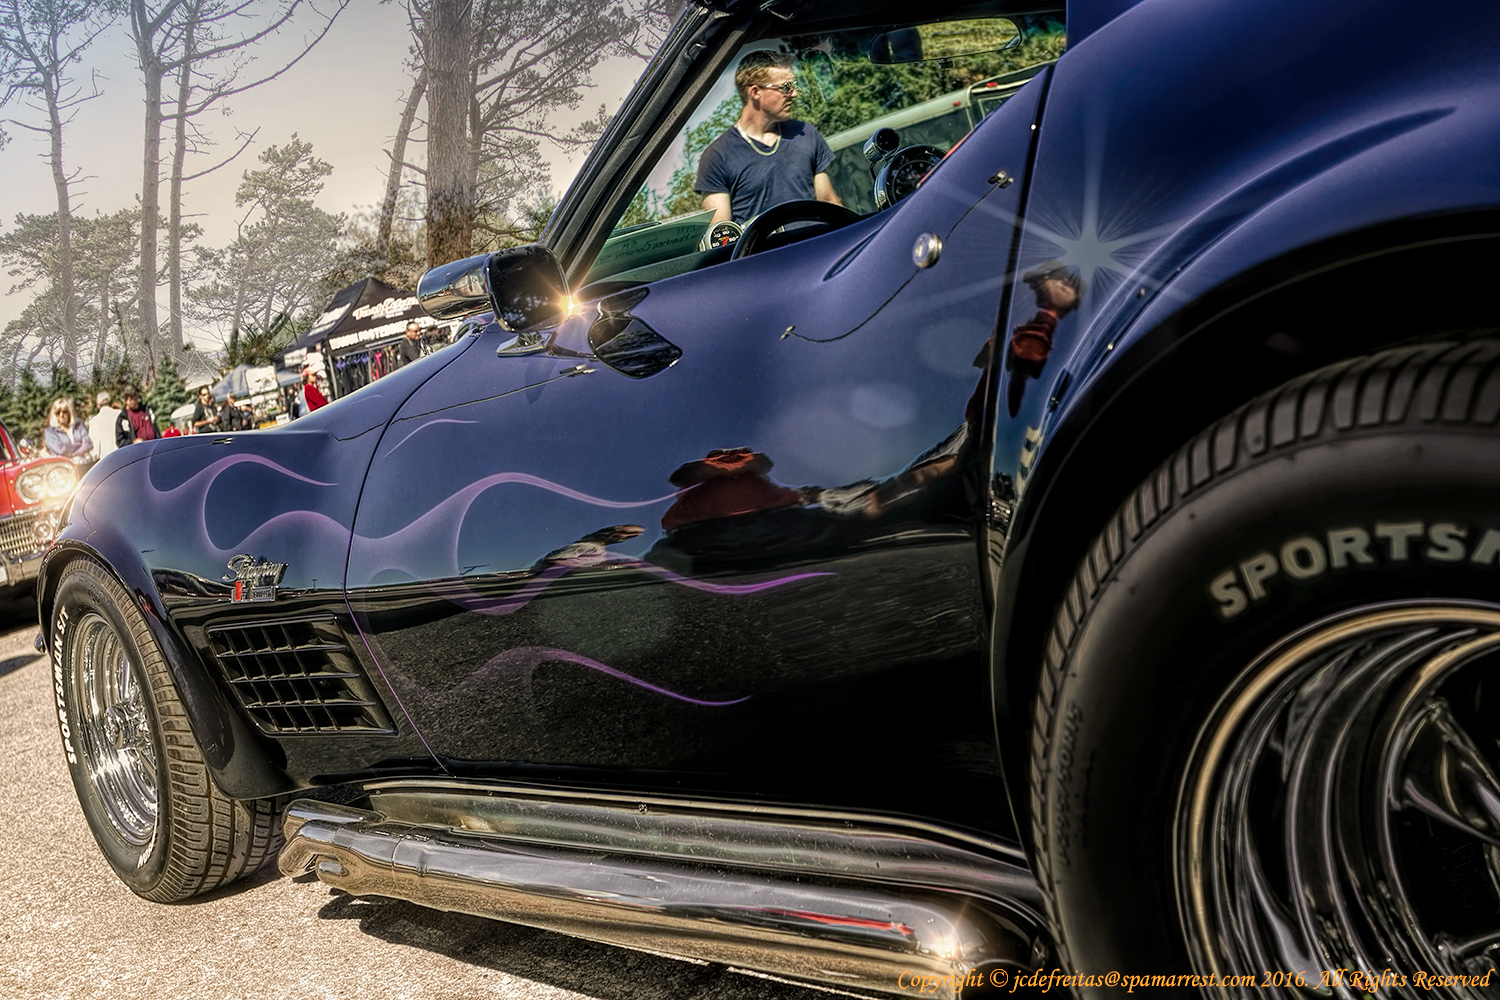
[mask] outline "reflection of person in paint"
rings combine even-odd
[[[701,155],[694,190],[704,195],[703,207],[714,211],[712,223],[731,220],[741,223],[779,203],[810,198],[841,205],[826,171],[834,159],[830,147],[813,125],[790,118],[797,91],[787,57],[760,49],[743,57],[735,74],[735,86],[745,105],[736,124],[712,142]]]
[[[572,568],[579,568],[601,564],[608,557],[607,546],[620,543],[638,536],[644,532],[644,527],[639,525],[617,525],[603,528],[593,532],[574,542],[548,553],[538,563],[537,569],[552,566],[566,566]]]
[[[711,450],[705,458],[686,463],[672,473],[670,483],[685,490],[663,515],[662,526],[668,530],[694,522],[739,515],[801,504],[806,500],[800,491],[775,482],[768,475],[772,465],[769,456],[742,447]]]
[[[1008,412],[1013,416],[1018,414],[1026,382],[1039,376],[1052,349],[1055,330],[1060,320],[1078,307],[1084,291],[1084,283],[1076,268],[1052,260],[1029,271],[1022,277],[1035,295],[1037,311],[1029,320],[1013,328],[1006,363],[1011,372],[1006,395]]]
[[[1039,364],[1044,362],[1050,353],[1053,335],[1060,319],[1075,309],[1081,297],[1082,281],[1075,269],[1051,261],[1023,275],[1035,297],[1038,311],[1031,319],[1015,328],[1011,341],[1011,353],[1017,360]]]

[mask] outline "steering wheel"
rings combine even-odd
[[[795,200],[775,205],[749,221],[734,246],[730,259],[735,260],[760,251],[770,235],[783,226],[797,222],[820,222],[830,229],[839,228],[859,220],[861,215],[841,205],[815,200]]]

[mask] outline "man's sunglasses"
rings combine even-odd
[[[784,96],[789,96],[796,92],[797,88],[795,82],[791,81],[787,81],[779,84],[771,85],[757,85],[764,89],[770,89],[780,91]]]

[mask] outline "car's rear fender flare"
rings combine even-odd
[[[1023,469],[1008,469],[997,454],[995,474],[1023,473],[1023,483],[991,564],[995,613],[992,641],[997,733],[1018,830],[1028,831],[1024,747],[1047,628],[1067,584],[1120,500],[1185,441],[1226,412],[1264,392],[1324,365],[1404,342],[1500,327],[1500,316],[1484,299],[1486,262],[1500,256],[1500,209],[1485,207],[1399,219],[1345,234],[1247,265],[1213,249],[1198,257],[1192,271],[1234,275],[1170,312],[1141,312],[1139,322],[1122,329],[1105,362],[1075,382],[1040,420],[1042,432]],[[1063,381],[1060,367],[1043,376],[1052,387]]]
[[[210,672],[165,613],[149,572],[137,553],[121,536],[107,531],[95,531],[85,540],[62,538],[49,553],[43,566],[37,598],[42,634],[51,653],[57,587],[72,562],[89,557],[108,569],[134,598],[168,666],[194,738],[217,786],[229,797],[239,799],[263,798],[293,791],[298,785],[276,765],[262,737],[258,736],[231,705]]]

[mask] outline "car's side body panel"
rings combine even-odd
[[[978,560],[988,342],[1001,299],[1022,185],[995,183],[996,171],[1025,172],[1042,79],[987,121],[920,190],[893,211],[834,233],[653,284],[645,296],[619,295],[562,324],[548,353],[494,357],[509,335],[497,330],[409,399],[376,452],[356,528],[349,573],[351,605],[426,740],[453,770],[503,772],[506,763],[601,771],[620,787],[674,786],[720,796],[754,794],[806,802],[833,794],[842,806],[939,817],[991,830],[1003,829],[984,661],[987,623]],[[628,379],[596,362],[570,376],[597,310],[636,318],[683,352],[675,365],[645,379]],[[935,264],[916,266],[912,248],[925,233],[943,240]]]
[[[72,559],[89,556],[106,563],[134,596],[167,660],[206,763],[226,794],[258,798],[357,773],[399,773],[436,767],[394,700],[350,623],[342,591],[350,531],[370,457],[394,409],[420,383],[461,354],[468,340],[424,360],[282,430],[169,439],[121,448],[90,472],[70,504],[67,524],[45,559],[40,606],[44,636],[56,630],[50,614],[52,590]],[[382,703],[380,724],[337,734],[301,708],[293,719],[277,700],[289,694],[290,681],[263,681],[302,668],[285,662],[285,623],[327,629],[345,648],[340,655],[354,661]],[[264,644],[259,660],[244,644]]]

